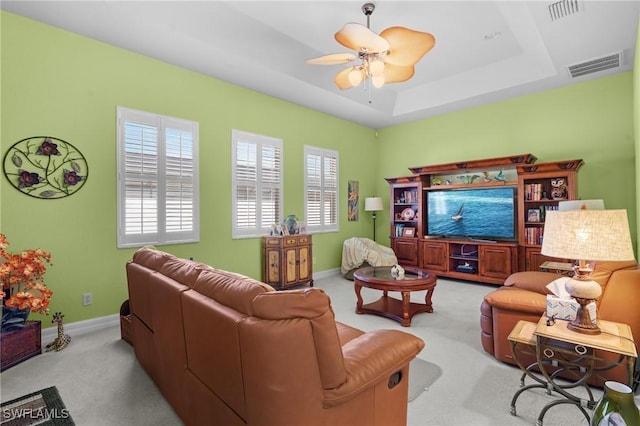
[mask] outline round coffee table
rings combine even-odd
[[[436,276],[424,270],[411,267],[405,267],[405,274],[402,279],[391,277],[391,267],[366,267],[357,270],[354,274],[354,286],[357,299],[356,314],[363,314],[367,313],[383,316],[400,322],[402,326],[407,327],[411,325],[411,319],[415,314],[424,312],[433,313],[431,298],[436,285]],[[363,300],[361,294],[362,287],[384,291],[382,297],[377,301],[363,305]],[[424,304],[410,301],[410,291],[427,290]],[[401,292],[402,300],[387,296],[390,291]]]

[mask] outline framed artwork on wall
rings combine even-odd
[[[358,221],[359,217],[359,210],[358,206],[359,196],[359,181],[349,180],[348,183],[348,221]]]

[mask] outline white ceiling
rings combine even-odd
[[[377,33],[390,26],[401,26],[432,33],[436,39],[435,47],[416,66],[416,74],[411,80],[365,91],[362,86],[345,91],[336,88],[332,77],[346,65],[323,66],[306,64],[304,59],[349,51],[334,40],[334,34],[348,21],[367,25],[361,7],[364,1],[27,1],[2,0],[2,9],[298,104],[377,129],[540,91],[559,87],[632,69],[638,25],[639,1],[616,1],[564,0],[558,6],[576,3],[579,11],[552,20],[550,6],[554,1],[374,1],[376,8],[371,18],[371,29]],[[567,66],[622,52],[622,66],[575,78],[570,77]]]

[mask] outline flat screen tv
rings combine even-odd
[[[492,187],[490,188],[476,188],[431,190],[427,192],[427,235],[432,236],[479,239],[509,241],[516,240],[516,187]]]

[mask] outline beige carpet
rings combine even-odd
[[[426,346],[418,357],[442,370],[440,376],[408,404],[408,426],[454,425],[503,426],[535,426],[539,411],[551,398],[543,392],[526,392],[518,401],[518,417],[511,416],[509,412],[511,398],[519,387],[520,371],[515,367],[498,362],[482,350],[480,341],[479,308],[483,296],[496,287],[471,283],[439,280],[433,297],[434,313],[415,315],[411,327],[401,327],[397,322],[377,316],[355,314],[355,298],[353,283],[338,275],[315,279],[315,286],[324,289],[331,298],[337,320],[364,330],[384,328],[397,329],[412,333],[425,340]],[[135,359],[133,348],[120,339],[120,327],[111,327],[91,334],[75,335],[69,325],[67,332],[73,336],[69,347],[60,352],[44,353],[0,373],[0,400],[6,401],[49,386],[56,386],[77,425],[99,426],[104,425],[132,426],[181,425],[180,421]],[[576,408],[566,405],[552,408],[545,416],[544,426],[577,426],[586,424],[584,417]],[[362,290],[366,302],[379,298],[379,292]],[[419,292],[411,296],[417,301],[424,300],[424,292]],[[602,392],[595,388],[596,399]]]
[[[442,370],[439,366],[416,357],[409,365],[408,401],[410,402],[417,398],[420,394],[429,388],[442,374]]]

